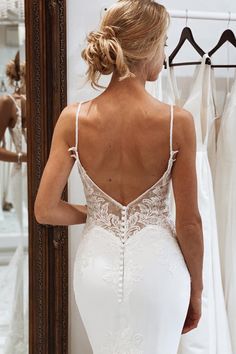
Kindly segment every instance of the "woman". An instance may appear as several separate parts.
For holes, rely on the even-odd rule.
[[[153,98],[145,90],[145,81],[155,81],[163,66],[164,52],[169,16],[164,7],[150,0],[122,0],[113,5],[106,13],[101,23],[99,31],[93,31],[87,36],[88,44],[81,55],[88,64],[88,77],[93,87],[99,86],[98,81],[101,74],[112,74],[111,82],[104,92],[92,100],[69,105],[63,110],[55,127],[49,159],[44,171],[35,203],[35,217],[40,224],[62,225],[85,224],[75,260],[73,282],[76,301],[94,353],[151,354],[173,354],[177,352],[180,336],[197,327],[201,314],[203,242],[201,218],[197,203],[197,185],[195,165],[196,141],[193,119],[190,113],[180,108],[167,105]],[[68,155],[68,149],[76,160],[85,191],[87,206],[74,205],[61,201],[61,195],[73,166],[73,161]],[[176,206],[176,227],[171,217],[169,207],[169,193],[172,180]]]
[[[12,61],[11,59],[6,66],[6,75],[9,82],[9,86],[15,91],[11,94],[7,93],[0,97],[0,142],[2,142],[0,149],[0,161],[13,163],[11,167],[11,179],[6,181],[8,184],[3,192],[4,197],[2,203],[4,210],[10,210],[12,205],[5,200],[7,197],[9,187],[11,187],[17,216],[20,223],[22,222],[22,202],[23,200],[26,207],[27,203],[27,197],[26,193],[27,177],[26,167],[21,164],[27,161],[27,154],[24,150],[27,143],[26,138],[26,117],[25,74],[25,63],[20,63],[19,50]],[[7,129],[8,129],[14,149],[12,151],[7,148],[5,144],[5,140]],[[4,170],[7,165],[2,165],[2,182],[4,182]],[[22,177],[24,182],[23,184],[24,188],[23,195],[21,190],[22,182]],[[2,183],[2,188],[4,188],[4,183]]]
[[[10,151],[1,146],[0,150],[0,160],[7,162],[14,162],[19,163],[27,161],[27,157],[25,152],[21,151],[22,139],[26,140],[26,106],[25,104],[26,100],[25,93],[26,89],[25,84],[25,63],[20,63],[19,52],[18,50],[14,59],[9,61],[9,62],[6,66],[6,74],[8,78],[10,87],[12,87],[14,90],[13,94],[5,94],[0,97],[0,142],[4,139],[5,132],[8,128],[11,135],[16,152]]]
[[[27,273],[28,256],[24,254],[24,224],[25,209],[27,212],[27,153],[24,151],[26,146],[26,111],[25,80],[25,63],[20,63],[19,50],[14,59],[9,61],[6,66],[6,75],[9,82],[9,86],[14,89],[12,94],[5,94],[0,97],[0,141],[5,141],[7,129],[10,135],[14,151],[9,150],[5,145],[0,147],[0,161],[3,161],[0,166],[4,173],[5,162],[11,162],[11,172],[7,180],[8,186],[11,190],[13,204],[19,226],[19,238],[17,246],[9,263],[1,273],[0,286],[1,290],[0,303],[4,305],[4,311],[7,315],[6,318],[8,330],[1,350],[5,353],[24,353],[28,352],[26,335],[27,331],[28,322],[28,307],[23,301],[28,300],[25,285],[27,281],[28,271]],[[12,204],[5,201],[2,208],[10,210]],[[0,186],[3,186],[3,177]],[[4,191],[5,196],[7,197],[7,191]]]

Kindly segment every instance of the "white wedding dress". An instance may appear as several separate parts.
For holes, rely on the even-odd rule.
[[[11,184],[13,203],[16,213],[17,218],[19,222],[21,229],[26,225],[27,227],[27,211],[28,207],[27,192],[27,164],[10,163],[12,167],[11,171],[9,184]],[[8,128],[11,136],[14,148],[16,153],[22,152],[26,152],[27,148],[27,141],[26,128],[23,127],[22,122],[22,117],[21,98],[16,98],[9,94],[8,95],[11,99],[15,105],[16,109],[16,122],[13,128]]]
[[[73,284],[76,302],[94,354],[176,354],[189,304],[191,280],[189,272],[176,237],[175,227],[169,209],[169,197],[172,166],[178,151],[172,151],[173,106],[171,106],[170,133],[170,154],[167,169],[161,178],[153,185],[126,206],[115,200],[103,191],[89,176],[80,162],[78,150],[78,139],[80,102],[76,116],[76,146],[69,149],[76,160],[84,188],[88,211],[87,218],[77,252],[74,265]]]
[[[217,141],[214,185],[216,205],[216,210],[219,239],[223,285],[226,305],[228,315],[234,354],[236,353],[236,308],[235,304],[236,294],[236,259],[235,255],[236,249],[236,221],[235,217],[236,209],[236,190],[235,186],[236,174],[235,138],[236,126],[236,78],[233,85],[227,101],[227,104],[222,115],[220,128]]]
[[[197,328],[182,336],[179,347],[178,354],[232,354],[232,350],[222,284],[218,239],[214,196],[211,170],[208,157],[208,139],[215,115],[215,108],[212,94],[211,79],[211,68],[206,62],[207,55],[204,54],[200,67],[196,68],[192,86],[189,95],[185,101],[180,97],[175,76],[173,67],[167,67],[168,81],[167,89],[165,93],[167,102],[177,104],[192,113],[195,125],[197,145],[196,161],[196,165],[198,184],[198,203],[203,225],[204,249],[203,272],[202,315]]]

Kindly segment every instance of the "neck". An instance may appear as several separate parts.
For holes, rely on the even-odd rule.
[[[21,86],[23,87],[19,87],[15,88],[15,89],[14,93],[18,95],[25,94],[26,93],[25,86]]]
[[[138,92],[142,92],[145,90],[145,86],[147,79],[145,75],[139,72],[134,72],[135,76],[137,77],[133,77],[127,78],[121,81],[119,81],[119,77],[120,77],[115,71],[112,76],[111,80],[107,88],[107,90],[111,91],[116,90],[127,92],[137,93]]]

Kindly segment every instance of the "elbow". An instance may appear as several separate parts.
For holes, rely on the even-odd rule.
[[[36,200],[36,201],[34,205],[34,215],[36,219],[36,220],[39,224],[43,224],[44,225],[49,224],[48,220],[49,216],[48,212],[45,206],[40,203]]]
[[[202,219],[200,213],[196,213],[187,219],[183,219],[179,220],[177,217],[176,222],[176,229],[182,230],[185,229],[193,229],[197,230],[202,231]]]

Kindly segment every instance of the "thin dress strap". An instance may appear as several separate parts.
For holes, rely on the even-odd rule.
[[[174,119],[173,105],[171,105],[171,115],[170,130],[170,153],[172,153],[173,149],[173,117]]]
[[[11,94],[7,93],[7,94],[12,100],[15,104],[17,110],[20,111],[21,109],[19,105],[17,104],[16,100]]]
[[[78,107],[76,113],[76,122],[75,137],[75,147],[77,151],[78,149],[78,126],[79,114],[81,107],[82,103],[81,101],[78,105]]]
[[[173,104],[170,106],[171,112],[170,116],[171,114],[170,127],[170,159],[173,161],[177,160],[173,158],[174,156],[179,150],[173,150],[173,129],[174,113],[174,106]]]
[[[73,151],[74,153],[74,154],[70,156],[73,157],[76,159],[80,158],[78,156],[78,125],[79,115],[82,103],[81,101],[78,105],[76,112],[75,127],[75,146],[68,149],[68,151]]]

